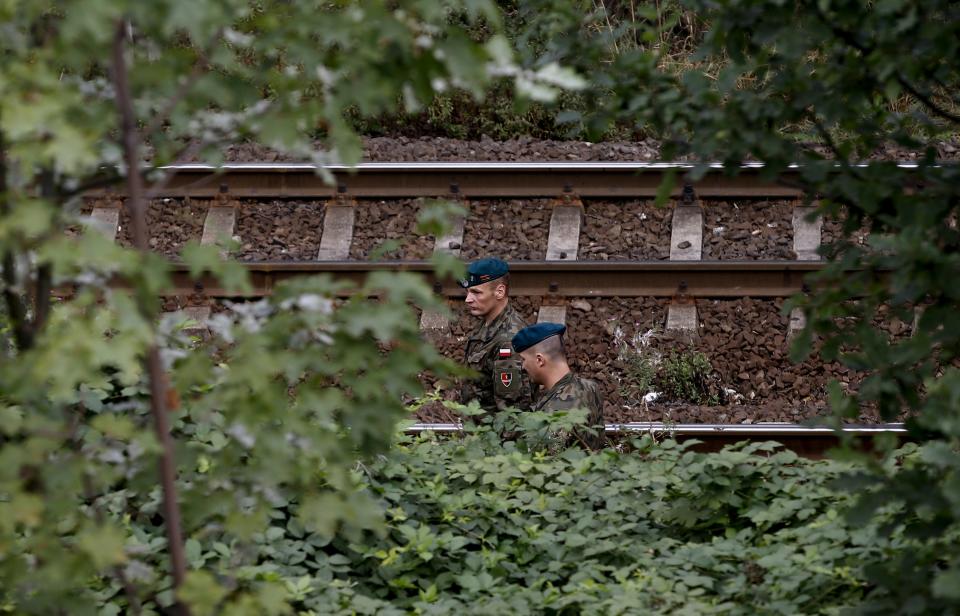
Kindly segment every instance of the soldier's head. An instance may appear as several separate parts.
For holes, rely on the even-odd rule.
[[[545,322],[529,326],[519,331],[512,339],[512,345],[521,357],[523,369],[527,372],[533,382],[548,388],[565,375],[569,370],[562,336],[567,328],[563,325]]]
[[[482,318],[487,322],[492,321],[503,311],[509,300],[509,268],[506,262],[495,258],[489,258],[475,261],[469,265],[467,278],[460,283],[466,290],[465,302],[471,315]]]

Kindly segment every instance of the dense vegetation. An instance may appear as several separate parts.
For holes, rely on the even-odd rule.
[[[956,132],[960,16],[954,2],[738,1],[630,4],[602,13],[582,10],[592,3],[532,0],[504,6],[482,1],[344,3],[319,11],[308,2],[66,0],[53,2],[0,3],[0,264],[4,342],[0,359],[0,590],[3,609],[21,613],[265,613],[388,610],[501,612],[607,610],[832,612],[844,605],[858,611],[946,613],[960,605],[960,319],[958,309],[960,170],[936,162],[932,143]],[[870,374],[856,397],[836,389],[832,405],[839,416],[871,403],[891,420],[907,410],[918,445],[912,453],[816,464],[740,451],[701,456],[646,442],[634,452],[540,454],[526,442],[502,447],[489,431],[458,441],[393,444],[404,396],[415,393],[419,370],[452,371],[420,338],[411,305],[436,310],[436,298],[415,276],[373,277],[335,311],[336,285],[327,279],[298,283],[214,321],[214,341],[194,347],[158,316],[158,296],[169,283],[168,265],[146,250],[144,179],[163,181],[160,165],[193,154],[215,162],[225,144],[246,137],[318,161],[358,157],[356,123],[429,108],[440,90],[478,101],[486,92],[503,91],[504,119],[531,100],[580,135],[650,134],[664,141],[666,153],[700,161],[762,159],[771,178],[799,161],[798,181],[826,212],[872,231],[868,247],[839,242],[821,279],[825,290],[796,299],[810,323],[795,353],[818,352]],[[139,251],[126,251],[90,233],[68,239],[83,190],[103,186],[127,190]],[[244,288],[244,272],[219,260],[218,248],[192,246],[182,256],[195,273],[212,270],[229,287]],[[915,169],[853,163],[890,144],[922,153]],[[910,339],[892,341],[871,326],[881,304],[917,328]],[[541,435],[546,419],[530,415],[521,433]],[[440,206],[421,221],[436,233],[444,217]],[[51,301],[52,288],[72,290],[69,299]],[[456,272],[457,264],[437,261],[442,273]],[[311,149],[318,133],[330,150]],[[107,284],[122,277],[131,293]]]
[[[851,465],[803,460],[771,443],[731,448],[716,454],[694,453],[670,441],[656,442],[647,435],[633,443],[636,451],[589,454],[576,449],[551,457],[536,448],[538,431],[502,445],[498,433],[484,427],[463,438],[401,438],[388,454],[357,465],[352,473],[359,491],[351,494],[357,508],[340,521],[293,490],[283,489],[273,496],[267,512],[269,522],[244,543],[224,529],[210,527],[189,537],[186,547],[190,567],[220,579],[225,588],[218,591],[206,574],[191,576],[185,592],[196,614],[240,612],[242,589],[260,586],[259,611],[280,614],[288,606],[304,614],[394,614],[409,610],[424,614],[583,613],[742,613],[833,613],[840,607],[860,605],[867,595],[878,610],[889,607],[890,591],[873,586],[870,563],[915,549],[921,542],[905,537],[901,529],[881,531],[888,514],[868,523],[846,519],[854,496],[830,486]],[[129,514],[133,537],[131,563],[144,570],[162,566],[162,531],[149,521],[154,508],[144,495],[127,490],[105,497],[111,508]],[[123,613],[129,608],[119,580],[97,588],[97,597],[109,607],[100,613]],[[209,448],[209,439],[189,439],[192,447]],[[934,542],[942,547],[958,537],[943,536]],[[170,593],[162,593],[157,602],[168,603]],[[916,456],[905,454],[902,459],[909,466]]]
[[[872,588],[867,564],[890,555],[906,553],[916,545],[899,531],[879,532],[883,519],[864,524],[844,518],[853,497],[827,487],[849,465],[798,460],[791,452],[777,452],[774,444],[734,447],[715,454],[695,454],[667,441],[657,444],[648,436],[634,443],[639,451],[624,453],[611,450],[590,455],[575,449],[553,458],[527,448],[525,442],[501,444],[495,432],[482,431],[461,440],[401,442],[389,455],[358,471],[387,511],[382,537],[335,540],[321,551],[319,575],[306,562],[299,574],[335,580],[306,603],[321,613],[336,612],[330,604],[361,613],[408,609],[430,614],[555,613],[559,614],[708,613],[830,613],[841,607],[859,605]],[[311,540],[286,534],[276,549],[295,551]],[[886,608],[887,590],[880,590],[870,598],[875,607]]]

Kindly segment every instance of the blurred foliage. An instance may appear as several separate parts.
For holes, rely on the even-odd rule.
[[[196,614],[235,613],[249,607],[265,613],[336,614],[411,613],[439,614],[544,613],[675,614],[833,613],[858,604],[869,591],[889,597],[896,589],[871,589],[869,563],[904,554],[930,542],[942,548],[959,538],[954,534],[928,539],[909,538],[900,528],[884,530],[892,511],[873,521],[847,519],[855,497],[828,485],[852,466],[848,463],[803,460],[771,443],[732,447],[715,454],[694,453],[688,446],[647,436],[596,454],[573,448],[553,456],[545,453],[538,433],[523,427],[554,419],[530,413],[500,416],[498,428],[512,432],[518,440],[501,442],[502,432],[481,424],[460,437],[400,437],[390,452],[356,465],[336,490],[333,477],[317,474],[313,494],[279,489],[263,506],[263,519],[246,539],[230,526],[209,525],[192,533],[186,542],[191,571],[185,591]],[[112,534],[83,535],[102,555],[111,546],[127,546],[126,571],[145,577],[161,566],[163,535],[152,521],[157,500],[149,492],[126,486],[95,501],[125,523]],[[235,437],[217,430],[185,434],[202,425],[184,417],[184,444],[200,463],[217,447],[241,449]],[[128,613],[128,602],[116,580],[87,581],[101,613]],[[223,469],[199,467],[186,477],[207,486]],[[919,456],[912,446],[899,453],[896,461],[909,467]],[[246,451],[254,464],[260,459],[260,436]],[[346,508],[351,516],[339,520],[329,512]]]
[[[397,609],[484,611],[712,611],[829,612],[844,607],[866,612],[949,613],[960,605],[960,401],[957,228],[960,170],[936,161],[935,141],[958,132],[959,8],[953,2],[688,0],[680,4],[521,2],[503,9],[487,1],[337,3],[214,1],[117,2],[110,0],[31,2],[0,2],[0,286],[4,303],[0,351],[0,608],[21,613],[157,613],[174,602],[155,466],[159,444],[147,425],[143,354],[159,343],[169,375],[189,575],[177,595],[198,613],[376,612]],[[114,32],[124,19],[131,23],[125,42],[140,135],[153,148],[143,173],[162,181],[161,164],[194,156],[216,164],[226,144],[246,138],[319,162],[360,158],[351,120],[431,108],[439,91],[478,100],[492,88],[504,88],[497,117],[533,126],[537,108],[514,102],[510,89],[536,105],[558,100],[555,121],[590,139],[616,131],[660,137],[666,157],[685,156],[697,162],[761,160],[771,180],[797,162],[796,182],[849,232],[868,226],[869,243],[838,242],[814,292],[796,300],[810,324],[795,346],[797,358],[814,349],[868,375],[858,394],[832,396],[838,421],[871,404],[888,420],[905,414],[918,445],[878,459],[847,453],[857,464],[806,464],[785,453],[755,457],[768,446],[707,456],[638,444],[647,457],[618,453],[545,455],[536,448],[543,434],[578,417],[521,416],[522,432],[538,435],[513,447],[482,431],[462,442],[408,442],[386,457],[403,395],[416,392],[418,371],[451,369],[419,336],[411,306],[441,309],[420,280],[404,276],[374,277],[355,290],[321,279],[282,287],[271,300],[241,305],[214,320],[215,340],[195,349],[156,317],[169,268],[161,257],[122,250],[91,232],[67,238],[85,188],[116,185],[124,176],[109,59]],[[192,247],[183,254],[193,272],[211,271],[239,290],[246,282],[241,268],[219,260],[217,247]],[[859,162],[889,145],[919,152],[915,169]],[[906,323],[917,315],[913,336],[893,339],[874,326],[881,305]],[[108,284],[116,276],[134,287],[137,299]],[[69,300],[50,300],[51,287],[71,290]],[[439,99],[438,118],[461,112]],[[709,169],[697,164],[684,179],[700,179]]]
[[[591,86],[583,91],[566,91],[554,103],[515,98],[504,82],[495,82],[486,90],[482,99],[475,99],[458,92],[442,92],[423,110],[365,116],[354,111],[349,115],[358,131],[368,136],[431,136],[478,140],[485,137],[500,141],[524,135],[541,139],[629,139],[653,136],[652,131],[627,119],[590,121],[600,102],[616,94],[613,90],[620,67],[612,64],[624,53],[631,59],[652,59],[659,68],[671,74],[679,74],[694,67],[715,74],[723,61],[695,59],[694,53],[707,28],[696,12],[677,0],[614,2],[595,2],[591,0],[502,0],[497,3],[503,13],[504,34],[512,43],[521,66],[533,69],[555,62],[568,66],[576,66]],[[473,39],[484,40],[491,34],[484,24],[464,24]]]

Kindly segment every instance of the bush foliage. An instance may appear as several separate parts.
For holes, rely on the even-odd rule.
[[[180,594],[197,614],[228,613],[374,614],[517,613],[833,613],[840,608],[888,598],[895,590],[873,587],[869,572],[886,559],[959,539],[952,534],[930,539],[909,538],[901,527],[883,528],[894,519],[892,510],[878,518],[851,521],[848,516],[856,496],[830,486],[852,467],[846,463],[804,460],[772,443],[730,447],[717,454],[696,453],[683,445],[649,435],[596,454],[573,448],[556,455],[546,455],[541,434],[529,426],[563,423],[555,417],[498,416],[499,431],[480,425],[461,437],[400,437],[389,453],[362,460],[343,478],[312,470],[312,485],[302,487],[282,476],[258,507],[259,521],[216,516],[196,525],[188,521],[247,491],[219,467],[228,449],[242,450],[242,465],[264,465],[264,473],[293,468],[293,464],[276,465],[277,452],[260,446],[270,434],[251,425],[258,447],[245,448],[236,424],[222,431],[201,409],[189,404],[178,422],[178,436],[188,453],[181,475],[188,513],[187,555],[190,572]],[[87,505],[115,522],[101,527],[74,527],[66,517],[43,533],[79,548],[62,566],[90,559],[102,571],[70,590],[72,613],[121,614],[132,610],[122,580],[136,586],[143,614],[155,613],[170,604],[157,491],[147,483],[117,478]],[[8,573],[0,599],[22,611],[35,611],[64,604],[64,588],[44,587],[34,573],[18,579]],[[116,450],[125,440],[115,427],[105,433],[86,433],[89,448]],[[908,467],[918,458],[911,445],[896,460]],[[514,433],[516,441],[501,442],[502,430]],[[14,550],[33,550],[24,536]],[[113,566],[123,567],[124,578],[108,573]],[[109,405],[96,416],[111,417]],[[216,487],[230,481],[229,492]]]

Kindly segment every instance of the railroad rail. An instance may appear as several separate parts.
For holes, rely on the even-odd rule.
[[[327,198],[344,193],[356,198],[405,198],[453,195],[465,198],[554,197],[565,192],[591,198],[650,198],[656,196],[665,173],[688,172],[698,166],[688,163],[612,162],[403,162],[399,163],[360,163],[354,166],[283,163],[231,163],[215,166],[200,164],[181,164],[162,167],[148,185],[148,195],[168,197],[213,198],[226,186],[233,198]],[[703,178],[689,184],[698,196],[706,198],[795,198],[803,196],[798,184],[798,167],[793,166],[773,179],[760,163],[741,165],[733,176],[729,167],[716,163],[707,166]],[[681,181],[673,191],[673,197],[681,195],[685,185]],[[103,189],[88,193],[92,197],[107,195]],[[917,164],[901,163],[900,168],[915,169]]]
[[[511,294],[515,296],[576,297],[631,297],[650,296],[671,297],[682,295],[693,297],[788,297],[804,289],[804,275],[823,269],[823,263],[808,261],[606,261],[526,261],[511,263]],[[269,296],[276,285],[288,279],[324,273],[359,284],[371,273],[379,271],[414,272],[424,275],[439,293],[448,297],[462,297],[465,291],[453,280],[437,280],[430,263],[422,261],[398,261],[376,262],[350,261],[330,262],[311,261],[307,262],[245,262],[256,296]],[[198,292],[215,297],[238,296],[238,291],[226,288],[211,275],[194,279],[186,266],[176,263],[173,267],[174,289],[172,295],[187,295]]]
[[[665,174],[690,171],[696,165],[685,163],[610,162],[404,162],[400,163],[360,163],[354,166],[338,165],[238,163],[215,166],[200,164],[184,164],[161,167],[158,177],[148,183],[148,193],[154,196],[173,197],[213,198],[226,186],[233,198],[327,198],[345,194],[355,198],[402,198],[454,196],[465,198],[516,198],[553,197],[566,193],[593,198],[655,197]],[[738,175],[726,175],[723,164],[712,164],[703,178],[691,184],[699,196],[715,198],[749,197],[796,198],[803,193],[796,187],[797,171],[793,169],[772,180],[766,177],[763,164],[747,164],[740,167]],[[673,193],[679,196],[684,188],[681,182]],[[89,196],[103,196],[104,191],[93,191]]]
[[[649,434],[658,438],[671,438],[679,442],[694,440],[701,441],[692,448],[699,451],[716,451],[725,446],[746,440],[778,442],[786,448],[806,457],[819,458],[840,444],[840,434],[833,427],[778,423],[736,424],[667,424],[659,422],[635,422],[637,423],[607,424],[605,428],[606,435],[614,437],[628,437]],[[903,441],[909,434],[902,422],[870,425],[848,425],[841,428],[842,435],[857,438],[860,447],[867,450],[872,448],[874,438],[880,435],[891,435]],[[442,423],[417,423],[405,429],[406,434],[432,433],[443,434],[456,434],[463,431],[462,424]]]

